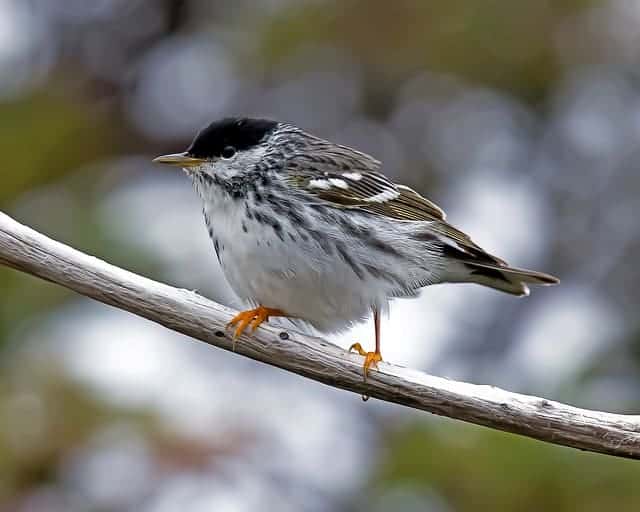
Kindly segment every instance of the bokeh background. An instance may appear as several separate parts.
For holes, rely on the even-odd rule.
[[[353,145],[382,159],[386,174],[425,193],[448,211],[449,218],[483,246],[516,264],[555,273],[563,280],[560,287],[541,289],[521,300],[468,284],[430,287],[416,300],[397,301],[383,326],[383,354],[387,360],[456,379],[496,385],[596,409],[631,413],[640,411],[640,246],[638,149],[640,140],[640,3],[636,0],[453,0],[443,1],[379,0],[0,0],[0,209],[44,233],[118,265],[234,305],[206,236],[198,199],[183,174],[150,165],[152,156],[184,149],[198,128],[222,115],[261,115],[289,121],[334,141]],[[631,511],[640,510],[640,466],[633,462],[553,446],[350,395],[201,344],[147,322],[8,269],[0,269],[0,510],[25,512],[128,511],[434,511]],[[345,346],[356,340],[371,346],[373,331],[369,323],[332,339]]]

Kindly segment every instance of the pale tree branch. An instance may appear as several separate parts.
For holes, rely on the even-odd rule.
[[[476,424],[523,435],[551,443],[628,458],[640,458],[640,417],[581,409],[546,399],[508,392],[492,386],[472,384],[445,379],[386,363],[380,363],[378,371],[371,371],[366,383],[363,379],[362,357],[348,353],[326,340],[293,332],[283,335],[281,331],[268,326],[259,328],[254,335],[241,337],[236,346],[237,353],[337,388]],[[232,341],[225,327],[234,312],[191,291],[169,286],[121,269],[55,241],[17,222],[0,211],[0,263],[60,285],[102,302],[130,312],[222,349],[232,350]]]

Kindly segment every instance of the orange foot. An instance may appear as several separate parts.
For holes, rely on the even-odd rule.
[[[360,355],[365,357],[363,368],[364,368],[364,378],[367,379],[369,369],[373,366],[373,367],[377,368],[377,362],[382,361],[381,352],[368,352],[363,349],[360,343],[355,343],[349,347],[349,352],[356,351]]]
[[[250,326],[252,334],[264,321],[268,321],[270,316],[286,316],[286,314],[279,309],[269,308],[261,306],[257,308],[240,312],[227,324],[227,328],[234,327],[237,323],[233,336],[234,340],[238,339],[248,326]]]

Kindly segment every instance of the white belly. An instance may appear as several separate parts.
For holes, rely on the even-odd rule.
[[[205,211],[209,218],[212,229],[212,236],[217,242],[220,262],[228,282],[240,298],[248,302],[282,310],[290,316],[305,320],[319,330],[329,332],[342,330],[366,318],[374,306],[384,309],[387,304],[387,293],[373,280],[364,280],[355,275],[352,269],[338,257],[318,249],[317,245],[310,239],[304,240],[290,224],[282,222],[281,238],[270,225],[247,218],[242,200],[237,202],[205,204]]]

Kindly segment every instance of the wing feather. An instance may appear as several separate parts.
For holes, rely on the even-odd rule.
[[[320,151],[321,157],[314,157],[315,152],[299,153],[288,158],[286,169],[286,179],[289,184],[337,207],[348,208],[355,208],[399,220],[420,221],[444,221],[446,217],[444,211],[437,205],[407,186],[396,184],[379,172],[380,162],[367,155],[343,146],[332,145]]]
[[[290,158],[286,167],[286,180],[291,185],[338,208],[350,208],[368,211],[374,214],[402,221],[424,221],[427,238],[431,239],[435,236],[442,242],[444,251],[454,258],[497,266],[505,266],[506,262],[488,253],[475,243],[470,237],[447,222],[445,212],[437,205],[407,186],[395,183],[379,172],[380,162],[367,155],[343,146],[330,145],[326,143],[328,147],[318,148],[318,156],[314,157],[315,152],[299,153]],[[325,141],[319,141],[318,146],[322,145]]]

